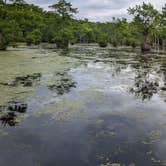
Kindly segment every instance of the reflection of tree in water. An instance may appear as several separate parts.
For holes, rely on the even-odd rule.
[[[112,71],[112,76],[116,76],[120,74],[123,69],[125,69],[124,65],[123,68],[121,64],[120,66],[116,65],[114,68],[114,71]]]
[[[160,97],[165,98],[165,94],[164,93],[166,90],[166,63],[165,59],[159,58],[153,56],[145,55],[146,56],[142,56],[134,57],[134,63],[130,63],[130,59],[127,60],[129,61],[124,62],[124,60],[119,60],[115,62],[117,63],[111,63],[113,66],[112,76],[116,76],[120,75],[121,72],[131,66],[136,72],[135,71],[136,74],[133,87],[130,88],[130,92],[134,94],[138,97],[144,100],[148,99],[149,101],[153,96],[153,95],[158,93],[160,96]],[[160,92],[162,95],[159,94]],[[165,100],[166,102],[166,99],[164,99]]]
[[[18,122],[17,120],[17,116],[21,113],[25,113],[27,109],[27,104],[15,102],[11,102],[4,106],[0,106],[0,120],[3,126],[9,125],[10,126],[15,126]]]
[[[165,92],[166,92],[166,61],[163,60],[160,67],[160,70],[163,74],[162,79],[163,77],[163,84],[161,88],[162,91]],[[161,95],[162,99],[163,97],[165,102],[166,102],[166,93],[165,95]]]
[[[143,57],[144,58],[140,59],[140,63],[136,66],[135,66],[137,69],[135,80],[134,87],[133,86],[130,90],[130,92],[134,93],[137,97],[141,97],[143,101],[144,100],[148,99],[150,100],[153,96],[153,95],[157,93],[160,88],[159,81],[159,80],[156,75],[157,73],[157,72],[153,65],[154,65],[152,59],[147,58]],[[155,72],[155,74],[152,73]]]
[[[69,56],[70,52],[70,50],[68,49],[64,49],[60,51],[59,55],[62,56]]]
[[[5,127],[7,125],[11,126],[15,126],[18,122],[18,116],[21,112],[22,113],[26,112],[27,108],[27,104],[19,102],[10,102],[4,105],[0,105],[0,120]],[[32,73],[34,74],[29,74],[21,76],[17,76],[12,82],[0,82],[0,86],[9,87],[20,87],[18,86],[27,87],[32,87],[39,82],[41,77],[41,73]]]

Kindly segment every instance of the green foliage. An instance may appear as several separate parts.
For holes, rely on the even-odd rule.
[[[147,44],[153,43],[154,47],[159,46],[163,48],[166,42],[166,4],[163,8],[161,12],[157,11],[151,4],[144,3],[133,8],[128,9],[129,14],[134,16],[133,22],[128,22],[125,18],[119,19],[113,18],[111,22],[102,23],[96,22],[91,22],[86,19],[84,20],[79,20],[73,19],[73,15],[79,11],[75,8],[73,8],[71,3],[64,0],[60,0],[55,4],[51,6],[52,11],[44,11],[39,7],[32,4],[28,4],[23,0],[11,0],[11,2],[4,0],[0,0],[0,49],[5,49],[9,45],[17,45],[14,43],[21,42],[27,42],[28,45],[35,44],[40,44],[40,42],[56,43],[58,48],[67,48],[69,44],[80,43],[98,43],[102,47],[106,47],[108,42],[115,47],[124,45],[125,46],[130,46],[134,48],[141,45],[143,43]]]
[[[4,3],[4,1],[2,0],[0,0],[0,5],[3,5]]]
[[[56,43],[57,47],[60,48],[68,48],[69,42],[71,39],[72,41],[72,33],[70,29],[68,28],[64,28],[62,29],[61,29],[58,31],[53,39],[53,42]]]
[[[0,50],[2,50],[6,49],[6,48],[10,42],[14,43],[20,40],[22,36],[22,32],[21,32],[17,23],[13,20],[8,20],[10,21],[5,20],[1,20],[0,23]]]
[[[69,18],[73,16],[73,14],[76,14],[77,12],[77,8],[73,8],[71,3],[67,2],[65,1],[67,0],[59,0],[59,1],[58,3],[51,6],[49,7],[53,9],[55,13],[59,15],[63,18]]]
[[[155,24],[158,18],[159,13],[158,12],[152,5],[152,4],[149,3],[147,4],[143,2],[143,4],[141,5],[135,5],[137,6],[133,8],[129,8],[128,11],[129,14],[134,16],[134,18],[135,24],[136,24],[142,29],[143,33],[147,33],[153,28],[155,28],[156,24]]]
[[[40,44],[42,40],[42,36],[41,32],[37,29],[29,33],[28,34],[26,38],[27,45],[35,44],[36,45]]]
[[[107,36],[105,34],[101,34],[99,37],[98,42],[99,46],[102,47],[107,47],[108,43],[107,40]]]
[[[72,4],[63,0],[59,0],[58,3],[51,6],[50,6],[54,11],[57,14],[62,18],[59,19],[59,23],[58,26],[59,26],[57,30],[58,33],[55,33],[55,37],[53,39],[57,45],[58,48],[67,48],[69,44],[69,42],[72,38],[71,29],[70,30],[71,22],[71,17],[75,14],[77,13],[77,9],[72,7]]]
[[[155,9],[154,8],[150,3],[147,4],[143,2],[143,4],[141,5],[135,5],[137,6],[133,8],[129,8],[128,11],[129,14],[134,16],[134,22],[136,26],[137,24],[138,30],[139,28],[144,36],[144,41],[142,45],[142,50],[145,51],[149,51],[150,49],[150,41],[149,36],[152,31],[157,28],[159,24],[158,19],[159,21],[159,12]]]

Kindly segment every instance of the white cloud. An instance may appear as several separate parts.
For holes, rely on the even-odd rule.
[[[82,0],[69,0],[73,5],[73,6],[78,8],[79,10],[78,18],[87,18],[92,21],[109,21],[113,18],[111,17],[129,17],[127,14],[127,9],[136,5],[143,3],[143,1],[145,2],[149,2],[153,4],[155,8],[159,9],[159,11],[166,2],[165,0],[122,0],[86,0],[88,1]],[[27,2],[34,3],[46,9],[48,9],[48,6],[57,2],[57,0],[27,0]]]

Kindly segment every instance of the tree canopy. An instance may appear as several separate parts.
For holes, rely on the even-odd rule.
[[[149,3],[144,3],[128,9],[128,13],[133,16],[133,20],[130,23],[126,18],[118,19],[113,18],[112,21],[103,23],[97,22],[91,22],[87,19],[81,20],[74,18],[73,16],[78,13],[78,9],[73,7],[71,3],[64,0],[59,0],[57,3],[50,6],[51,11],[45,11],[41,8],[35,5],[26,3],[26,1],[22,0],[0,0],[0,49],[6,49],[8,45],[14,45],[18,42],[25,42],[29,45],[34,44],[36,45],[42,42],[56,43],[58,47],[68,47],[69,43],[73,44],[76,43],[98,43],[102,46],[107,46],[108,43],[115,47],[124,45],[129,46],[135,47],[140,46],[145,50],[150,50],[151,47],[157,48],[158,47],[164,48],[166,41],[166,3],[163,7],[161,12],[157,10]]]

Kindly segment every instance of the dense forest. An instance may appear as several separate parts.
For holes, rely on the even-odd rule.
[[[26,42],[28,46],[32,44],[37,45],[41,43],[41,42],[56,43],[58,48],[67,48],[69,44],[82,43],[99,43],[100,47],[105,47],[109,44],[115,47],[124,45],[125,46],[131,46],[134,48],[140,46],[143,51],[148,51],[152,48],[159,48],[164,49],[166,46],[166,5],[163,4],[163,7],[161,11],[156,10],[149,2],[149,4],[143,3],[142,5],[138,5],[133,8],[128,9],[127,13],[133,17],[132,21],[128,21],[128,20],[124,18],[120,19],[112,18],[112,21],[103,23],[97,22],[91,22],[86,19],[82,20],[75,19],[73,16],[78,13],[78,9],[73,7],[72,4],[64,0],[59,0],[58,3],[49,6],[50,11],[46,11],[43,9],[35,5],[26,3],[24,0],[10,0],[9,2],[6,0],[0,0],[0,50],[5,50],[9,45],[16,47],[18,42]]]

